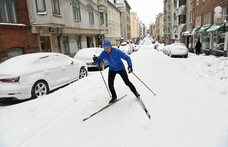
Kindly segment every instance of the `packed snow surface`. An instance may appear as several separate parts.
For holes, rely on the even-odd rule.
[[[82,120],[100,109],[107,104],[110,99],[106,88],[99,71],[89,73],[88,77],[77,81],[50,94],[39,98],[12,105],[2,104],[0,107],[0,147],[103,147],[228,147],[228,58],[202,55],[197,56],[189,52],[189,58],[170,58],[161,52],[154,49],[150,39],[146,37],[145,41],[138,51],[130,55],[133,63],[133,71],[156,95],[155,97],[151,91],[147,89],[145,85],[132,74],[129,74],[129,78],[140,94],[143,101],[151,115],[151,120],[147,117],[141,106],[131,91],[123,82],[119,75],[116,76],[115,82],[115,86],[118,97],[128,94],[125,98],[84,122]],[[107,83],[108,69],[102,72]]]

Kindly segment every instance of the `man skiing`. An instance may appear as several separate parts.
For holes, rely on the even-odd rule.
[[[133,84],[129,81],[127,73],[125,69],[125,67],[121,59],[125,59],[123,60],[127,61],[128,67],[128,72],[130,73],[133,71],[132,66],[131,58],[123,52],[120,50],[113,47],[112,46],[109,40],[105,40],[103,44],[104,50],[105,51],[102,51],[99,57],[94,56],[93,59],[95,63],[99,65],[103,60],[104,59],[106,59],[109,63],[109,69],[108,80],[108,84],[110,91],[112,95],[112,99],[109,101],[109,105],[110,104],[114,103],[117,99],[117,96],[114,87],[114,81],[116,74],[119,74],[123,80],[126,85],[127,85],[137,98],[140,98],[140,94],[136,91],[136,89]]]

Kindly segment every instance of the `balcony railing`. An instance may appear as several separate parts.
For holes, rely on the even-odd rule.
[[[186,15],[186,11],[187,9],[186,5],[182,5],[178,8],[177,13],[178,17],[180,15]]]

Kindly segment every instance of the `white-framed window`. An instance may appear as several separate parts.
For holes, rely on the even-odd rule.
[[[199,4],[199,0],[196,0],[196,6],[200,5]]]
[[[79,4],[78,0],[73,0],[72,3],[74,18],[75,21],[81,21],[80,7],[80,2]]]
[[[222,16],[222,22],[225,22],[224,19],[225,21],[228,15],[226,12],[227,12],[227,6],[225,6],[224,8],[223,6],[222,13],[223,18]]]
[[[59,0],[52,0],[52,6],[53,14],[60,15],[60,9],[59,4]]]
[[[190,13],[190,22],[194,21],[193,20],[193,10],[191,10]]]
[[[2,21],[2,22],[7,23],[17,23],[17,15],[16,11],[15,0],[0,0],[0,13]]]
[[[46,12],[46,9],[45,0],[36,0],[36,3],[37,13],[40,12]]]
[[[89,23],[92,24],[94,24],[94,19],[93,12],[93,8],[90,6],[88,6],[89,19]]]
[[[104,25],[104,15],[102,11],[100,14],[100,21],[101,25]]]

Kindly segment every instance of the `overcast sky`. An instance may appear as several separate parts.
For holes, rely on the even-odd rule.
[[[151,23],[155,23],[155,21],[156,15],[157,15],[162,12],[163,12],[163,0],[127,0],[131,8],[130,12],[136,12],[138,17],[139,17],[139,20],[146,24],[147,29]]]

